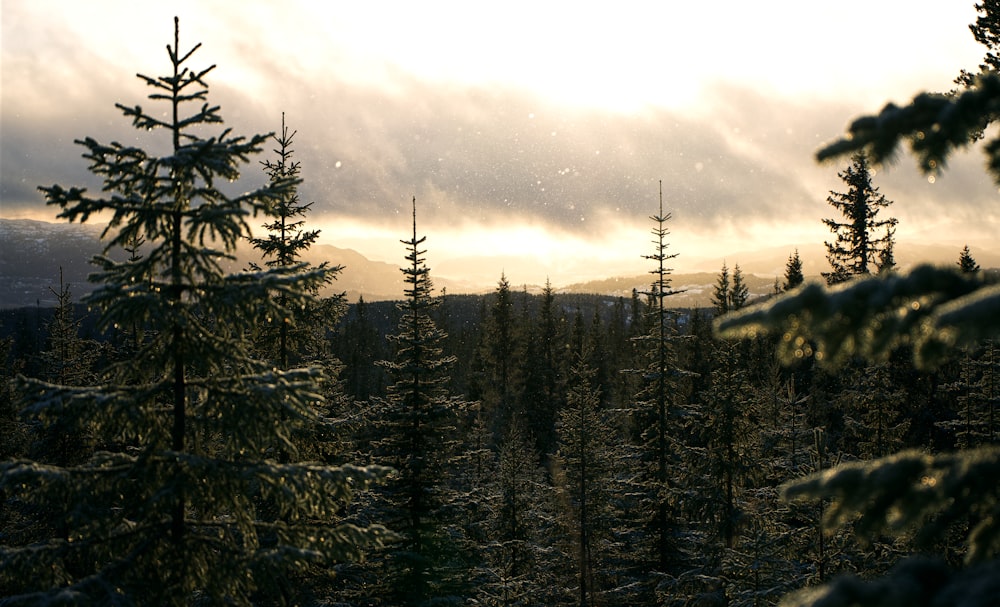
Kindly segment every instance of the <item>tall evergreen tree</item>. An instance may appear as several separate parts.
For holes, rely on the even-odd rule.
[[[722,315],[730,312],[731,298],[731,291],[732,289],[730,275],[728,266],[724,263],[718,276],[711,300],[716,315]]]
[[[787,292],[801,285],[804,282],[803,265],[797,248],[793,254],[789,256],[786,266],[784,277],[784,282],[782,285],[782,290]]]
[[[836,235],[834,242],[826,242],[827,256],[832,271],[823,273],[828,285],[844,282],[855,276],[868,275],[888,249],[891,257],[892,229],[898,223],[895,218],[882,219],[878,217],[879,211],[888,207],[891,203],[872,183],[872,177],[867,158],[862,154],[856,154],[852,159],[852,165],[837,175],[849,186],[846,193],[831,192],[827,202],[842,214],[844,220],[824,219],[823,223]],[[880,237],[875,234],[882,229],[886,229],[886,235]]]
[[[979,265],[972,256],[968,245],[965,245],[959,256],[958,263],[959,270],[965,273],[974,273],[979,271],[980,267]]]
[[[535,436],[539,453],[551,453],[555,448],[555,426],[557,411],[561,409],[564,399],[559,360],[560,319],[555,300],[555,291],[548,279],[542,292],[537,319],[529,339],[534,345],[535,356],[533,360],[525,359],[525,363],[531,365],[524,375],[534,374],[538,376],[538,389],[536,393],[525,394],[526,417],[529,429]]]
[[[440,345],[445,336],[429,314],[440,302],[432,296],[433,286],[421,246],[427,237],[417,237],[416,202],[413,198],[413,237],[401,241],[407,248],[407,266],[403,268],[405,300],[397,304],[401,314],[397,333],[390,337],[396,348],[394,360],[382,362],[394,381],[385,400],[381,401],[376,459],[398,471],[396,476],[381,491],[387,525],[402,536],[400,542],[390,548],[381,590],[399,604],[416,605],[456,594],[464,583],[453,570],[456,544],[447,532],[448,508],[452,506],[449,490],[447,465],[455,451],[455,433],[459,412],[465,403],[447,393],[447,370],[456,358],[444,354]]]
[[[103,179],[105,197],[90,197],[83,188],[42,187],[48,203],[61,207],[60,218],[84,221],[97,214],[107,215],[106,250],[144,238],[149,249],[142,259],[119,262],[97,257],[99,287],[86,299],[100,314],[100,326],[146,326],[149,335],[131,361],[111,369],[108,384],[82,388],[31,381],[22,382],[28,412],[86,427],[122,447],[97,452],[81,465],[60,467],[19,460],[0,465],[0,491],[28,503],[41,504],[65,519],[67,532],[29,546],[0,548],[0,587],[12,603],[161,604],[250,604],[259,591],[289,602],[306,601],[284,583],[285,574],[304,565],[360,556],[363,547],[378,539],[378,530],[336,523],[352,492],[372,480],[376,469],[276,463],[265,458],[268,448],[295,450],[287,437],[292,427],[315,419],[317,369],[279,370],[250,358],[245,334],[261,310],[279,317],[308,302],[313,288],[325,278],[322,270],[305,273],[284,270],[226,275],[220,266],[249,232],[246,219],[283,193],[276,185],[232,197],[218,187],[238,178],[240,166],[266,142],[266,136],[202,135],[222,121],[218,107],[208,104],[205,77],[214,67],[193,70],[187,65],[200,44],[183,53],[179,47],[179,24],[175,18],[173,44],[167,46],[172,72],[157,78],[139,76],[153,90],[149,99],[167,104],[166,112],[147,112],[140,106],[117,105],[137,129],[166,132],[165,157],[118,143],[102,144],[89,137],[81,141],[92,173]],[[254,510],[254,496],[262,496],[277,506],[281,523],[261,521]],[[281,292],[288,307],[279,306],[268,294]]]
[[[97,379],[94,367],[99,354],[100,343],[80,338],[81,321],[77,319],[70,285],[65,283],[61,267],[58,290],[50,287],[50,291],[57,300],[52,319],[46,324],[47,336],[47,349],[41,353],[44,374],[43,378],[56,384],[79,386],[92,384]]]
[[[698,429],[699,449],[693,452],[697,461],[692,462],[692,468],[700,470],[700,481],[695,485],[700,494],[698,515],[694,520],[711,521],[714,528],[710,530],[710,537],[721,538],[720,546],[730,549],[734,547],[739,521],[742,517],[741,495],[751,463],[754,440],[754,428],[750,420],[754,417],[752,393],[747,380],[746,363],[741,360],[739,345],[724,342],[718,344],[715,351],[719,364],[711,375],[711,383],[703,398],[704,404],[696,423]]]
[[[293,159],[292,144],[296,131],[289,131],[282,112],[281,134],[272,134],[271,138],[277,146],[274,150],[277,159],[260,161],[271,184],[281,188],[282,193],[264,208],[270,220],[261,226],[267,231],[266,236],[249,238],[253,246],[261,253],[268,268],[308,268],[310,264],[302,262],[302,256],[318,239],[320,230],[305,230],[305,217],[313,203],[301,203],[298,191],[298,184],[301,178],[301,164]],[[298,314],[275,318],[265,317],[259,325],[264,328],[258,340],[258,347],[271,356],[282,369],[288,368],[292,359],[296,364],[309,359],[316,360],[316,350],[321,350],[326,328],[335,325],[343,311],[342,296],[329,300],[317,301],[302,310]],[[331,283],[344,268],[323,262],[318,268],[324,272],[321,286]],[[282,300],[278,304],[287,307]],[[277,294],[279,299],[285,295]]]
[[[48,289],[56,298],[56,305],[52,317],[45,325],[48,335],[45,349],[40,353],[40,379],[59,385],[74,386],[87,386],[95,384],[99,378],[95,368],[102,344],[94,340],[82,339],[79,334],[81,323],[76,316],[70,285],[65,283],[61,267],[59,289]],[[32,457],[38,460],[63,466],[79,463],[87,458],[93,447],[87,439],[89,428],[77,428],[68,420],[53,418],[43,425],[32,424],[37,433],[31,451]]]
[[[722,315],[739,309],[745,306],[749,296],[749,289],[745,282],[742,271],[737,263],[731,276],[728,266],[724,263],[716,282],[711,300],[716,315]]]
[[[652,549],[652,568],[665,573],[676,559],[673,550],[673,520],[671,490],[674,475],[671,466],[676,456],[672,420],[676,413],[672,406],[679,397],[678,379],[682,374],[678,367],[675,346],[677,334],[671,311],[667,304],[667,298],[680,292],[672,289],[671,280],[672,269],[666,264],[678,254],[668,252],[668,222],[672,215],[663,212],[662,187],[661,182],[658,214],[651,217],[656,226],[652,229],[654,253],[642,257],[653,262],[651,289],[644,294],[649,298],[648,317],[645,323],[648,332],[637,339],[645,355],[645,368],[641,370],[644,382],[638,397],[636,416],[637,426],[641,432],[642,450],[645,461],[644,471],[646,515]]]
[[[733,271],[732,285],[729,296],[729,309],[735,311],[744,307],[749,299],[749,288],[744,279],[742,271],[738,263],[736,264]]]
[[[519,417],[515,417],[499,442],[494,480],[489,495],[489,537],[484,546],[489,573],[479,588],[478,598],[485,604],[494,605],[554,604],[562,597],[562,585],[558,575],[563,564],[556,559],[554,546],[558,543],[561,530],[557,528],[558,519],[554,510],[555,501],[552,487],[539,463],[539,456],[534,447],[534,440],[526,433],[525,426]]]
[[[515,384],[518,369],[516,356],[520,349],[512,292],[507,277],[503,273],[494,292],[495,299],[489,309],[482,337],[482,342],[479,355],[483,358],[484,384],[481,398],[487,412],[489,426],[495,435],[499,436],[515,414],[519,413],[517,399],[519,390]]]
[[[566,407],[560,412],[558,465],[565,480],[563,486],[572,515],[568,536],[572,539],[578,597],[577,604],[582,607],[599,603],[598,597],[606,587],[600,583],[602,563],[606,562],[610,522],[610,497],[608,491],[612,460],[610,452],[615,437],[608,430],[608,424],[601,406],[601,395],[593,384],[595,370],[588,365],[589,350],[585,347],[575,353],[569,381]]]

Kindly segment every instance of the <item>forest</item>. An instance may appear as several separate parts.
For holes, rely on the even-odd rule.
[[[894,256],[896,221],[870,170],[907,145],[926,173],[941,171],[950,153],[982,139],[990,173],[1000,182],[1000,139],[988,128],[1000,110],[999,2],[983,2],[972,34],[990,49],[978,74],[962,72],[952,93],[923,95],[852,122],[846,135],[817,154],[838,160],[843,188],[828,193],[828,270],[819,282],[806,281],[794,249],[771,295],[751,300],[740,265],[720,268],[709,309],[674,308],[669,200],[649,210],[649,251],[636,265],[649,274],[648,287],[623,297],[518,291],[503,274],[490,294],[437,293],[426,257],[435,239],[419,231],[420,200],[412,199],[412,231],[399,237],[404,290],[393,303],[320,296],[344,268],[300,260],[319,237],[298,194],[301,168],[293,153],[296,131],[284,122],[275,133],[242,136],[222,127],[221,108],[209,103],[210,68],[191,67],[201,45],[182,45],[176,19],[165,76],[141,76],[154,109],[120,103],[115,106],[159,151],[85,136],[77,141],[102,191],[56,185],[38,187],[43,198],[68,222],[104,219],[103,254],[92,259],[94,290],[77,302],[69,285],[53,282],[55,309],[7,311],[0,337],[0,605],[616,605],[711,606],[996,605],[1000,592],[1000,377],[1000,285],[965,246],[949,267],[898,268]],[[260,260],[234,272],[225,269],[237,246],[249,243]],[[260,187],[233,195],[228,185],[256,174]]]

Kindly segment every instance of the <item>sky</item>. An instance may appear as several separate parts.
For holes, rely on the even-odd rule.
[[[88,136],[155,146],[163,133],[136,133],[113,104],[153,106],[137,73],[164,75],[175,15],[180,18],[182,48],[202,43],[192,60],[195,66],[218,65],[208,78],[210,101],[221,106],[226,125],[239,135],[279,130],[283,111],[295,135],[293,148],[302,168],[301,198],[314,203],[307,221],[322,230],[320,242],[356,250],[372,259],[401,264],[410,227],[410,201],[414,196],[432,275],[490,285],[504,273],[512,284],[567,284],[593,278],[644,274],[653,251],[650,216],[658,213],[660,185],[676,272],[710,271],[740,263],[754,273],[783,272],[780,261],[797,246],[810,254],[832,237],[821,220],[834,214],[825,197],[846,188],[837,175],[848,163],[816,164],[813,153],[859,115],[877,112],[886,102],[905,103],[920,91],[947,91],[961,68],[974,70],[986,52],[967,29],[977,16],[973,1],[903,0],[652,2],[380,2],[225,0],[138,2],[134,0],[0,0],[0,217],[55,219],[35,188],[52,184],[97,186],[73,140]],[[897,259],[917,261],[925,244],[985,253],[993,248],[998,191],[985,172],[982,152],[972,150],[953,159],[947,172],[932,181],[918,173],[909,156],[877,171],[874,184],[894,203],[890,212],[899,219]],[[266,178],[256,160],[245,168],[241,182],[251,187]],[[821,258],[807,259],[806,274],[824,271]]]

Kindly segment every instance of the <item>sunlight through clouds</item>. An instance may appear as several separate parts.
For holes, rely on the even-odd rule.
[[[149,103],[135,73],[159,73],[175,13],[182,21],[182,44],[203,43],[200,58],[219,67],[210,74],[211,98],[235,132],[266,132],[277,128],[283,111],[297,133],[295,153],[303,168],[302,198],[315,202],[310,220],[324,225],[322,239],[377,259],[396,260],[399,236],[408,232],[407,202],[415,196],[440,269],[457,268],[477,246],[494,261],[477,262],[490,283],[504,266],[543,276],[549,272],[629,274],[640,262],[660,179],[682,267],[704,265],[755,247],[822,242],[826,195],[839,185],[836,166],[816,165],[812,154],[859,113],[873,111],[887,100],[905,101],[920,90],[946,90],[959,69],[977,66],[983,52],[967,30],[976,13],[970,3],[844,0],[836,5],[773,0],[763,2],[679,3],[619,2],[611,6],[517,0],[497,5],[463,2],[195,1],[139,4],[122,0],[3,0],[2,9],[2,174],[0,215],[51,217],[34,188],[51,182],[86,183],[87,175],[73,140],[89,134],[103,140],[135,137],[113,103]],[[932,184],[902,164],[879,174],[879,185],[896,204],[900,242],[934,233],[920,218],[944,202],[955,222],[938,240],[972,237],[979,228],[973,217],[997,196],[975,151],[952,161],[949,173]],[[263,177],[251,166],[243,173],[247,186]],[[865,44],[844,44],[846,35]]]

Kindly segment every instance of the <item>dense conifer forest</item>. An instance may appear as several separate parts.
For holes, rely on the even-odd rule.
[[[869,168],[907,141],[927,171],[939,170],[949,152],[978,137],[995,116],[1000,80],[989,68],[965,78],[958,93],[927,97],[854,123],[850,137],[821,152],[839,160],[843,189],[829,194],[826,284],[804,282],[798,251],[790,251],[785,274],[768,297],[751,299],[738,261],[720,268],[709,309],[673,307],[671,220],[668,199],[649,209],[650,250],[635,265],[649,276],[648,288],[620,297],[519,291],[504,274],[485,296],[436,291],[426,259],[435,237],[420,230],[420,200],[412,200],[412,231],[399,236],[404,289],[392,303],[319,296],[343,268],[301,261],[320,233],[309,226],[310,204],[299,200],[294,118],[277,114],[275,134],[242,136],[223,129],[220,108],[209,103],[210,68],[192,67],[203,51],[183,41],[176,22],[166,76],[142,76],[156,110],[119,103],[118,108],[164,155],[87,136],[78,141],[103,192],[53,185],[39,189],[64,220],[83,222],[97,212],[109,217],[102,255],[93,260],[95,290],[78,302],[70,286],[53,278],[54,308],[4,311],[0,336],[0,605],[701,605],[995,605],[1000,592],[998,498],[1000,419],[999,292],[966,246],[950,267],[897,269],[893,252],[896,221]],[[260,260],[235,272],[224,269],[237,244],[250,241]],[[998,4],[986,2],[975,34],[997,31]],[[234,196],[224,185],[257,172],[259,188]],[[1000,174],[996,141],[989,140],[992,173]]]

